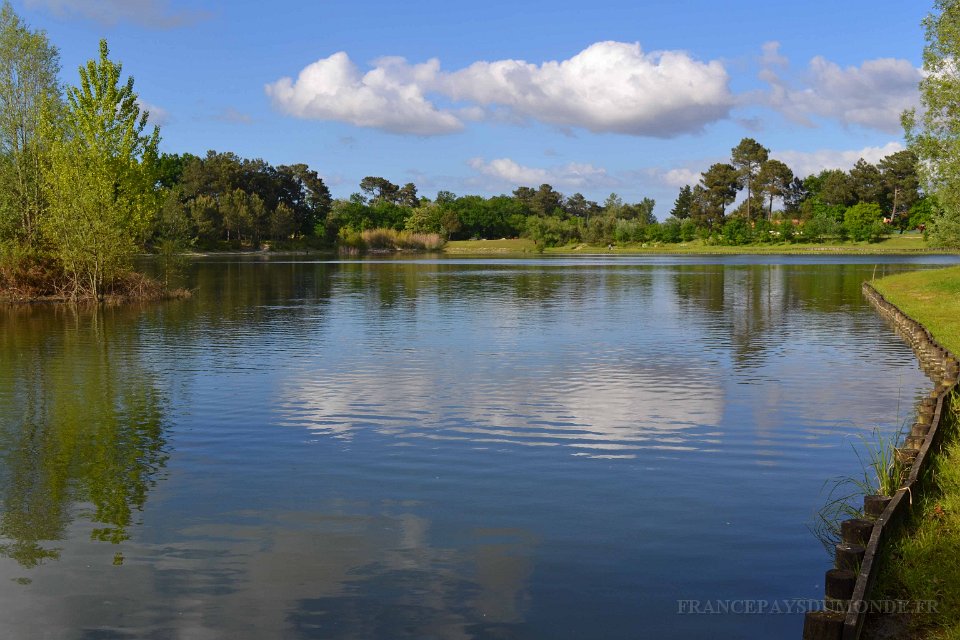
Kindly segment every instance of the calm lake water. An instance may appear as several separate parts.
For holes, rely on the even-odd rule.
[[[185,277],[198,291],[192,300],[93,313],[54,306],[0,307],[0,638],[543,638],[799,638],[803,615],[687,615],[677,601],[819,599],[830,559],[808,527],[825,499],[824,481],[862,472],[853,448],[876,427],[889,433],[908,421],[913,403],[930,388],[911,351],[861,298],[860,284],[872,275],[953,262],[954,258],[598,257],[571,259],[322,262],[223,257],[193,263]]]

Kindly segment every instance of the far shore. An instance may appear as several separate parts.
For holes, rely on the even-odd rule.
[[[892,236],[876,243],[852,242],[757,244],[732,246],[705,243],[699,240],[677,244],[647,243],[641,244],[592,245],[583,243],[556,247],[539,248],[532,240],[523,238],[449,241],[439,252],[417,252],[408,250],[388,252],[372,252],[349,255],[404,256],[437,255],[460,256],[500,256],[529,257],[540,255],[747,255],[960,255],[960,251],[930,248],[921,235],[915,233]],[[322,249],[309,248],[279,249],[268,248],[240,250],[201,250],[184,253],[183,257],[196,258],[231,256],[311,256],[315,255],[342,256],[336,248]]]

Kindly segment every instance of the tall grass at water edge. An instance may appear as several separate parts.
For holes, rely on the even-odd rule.
[[[342,231],[339,243],[342,248],[355,251],[405,251],[428,252],[441,250],[446,243],[443,237],[434,233],[418,233],[406,231],[398,231],[387,228],[371,229],[360,232]]]

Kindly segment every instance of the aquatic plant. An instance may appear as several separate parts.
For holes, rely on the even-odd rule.
[[[904,432],[902,428],[894,434],[885,437],[878,429],[874,429],[871,436],[859,435],[860,447],[852,445],[861,468],[861,475],[839,477],[825,482],[824,487],[831,486],[826,502],[817,512],[813,523],[809,528],[831,554],[840,539],[840,524],[843,520],[863,517],[862,500],[865,495],[893,496],[903,484],[909,466],[899,459],[896,453]]]

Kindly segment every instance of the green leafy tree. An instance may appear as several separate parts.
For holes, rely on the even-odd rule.
[[[691,209],[693,202],[693,195],[691,185],[685,185],[681,189],[670,213],[672,217],[678,220],[683,220],[689,218],[691,213]]]
[[[780,198],[785,200],[789,195],[791,185],[794,179],[792,170],[784,163],[775,159],[770,159],[761,166],[756,178],[757,191],[768,198],[767,219],[772,218],[774,198]]]
[[[534,214],[542,216],[552,216],[562,212],[563,195],[558,192],[549,184],[541,184],[534,195],[530,205]]]
[[[603,207],[604,213],[614,218],[621,217],[625,204],[622,198],[617,193],[611,193],[604,202]]]
[[[880,169],[875,165],[860,158],[849,172],[849,184],[853,194],[853,199],[859,202],[879,204],[883,210],[887,208],[886,195],[884,188],[883,179]]]
[[[578,192],[567,198],[564,204],[564,209],[568,215],[578,218],[585,218],[589,215],[591,208],[591,204],[582,194]]]
[[[253,230],[255,218],[250,195],[241,189],[237,188],[223,197],[220,203],[220,208],[228,241],[233,240],[242,241],[245,234],[249,236]]]
[[[371,204],[382,202],[397,203],[400,192],[400,187],[382,177],[368,176],[361,180],[360,185],[361,192],[363,193]]]
[[[131,258],[142,246],[153,225],[153,220],[160,207],[161,195],[156,187],[159,134],[157,127],[149,134],[145,133],[148,115],[139,108],[132,78],[121,84],[122,66],[110,60],[107,42],[100,42],[100,57],[79,68],[80,84],[67,90],[67,102],[62,121],[51,127],[52,144],[49,163],[44,174],[49,210],[43,219],[42,232],[71,283],[71,296],[101,297],[107,284],[129,269]]]
[[[919,159],[921,177],[926,193],[935,195],[941,210],[933,217],[929,230],[929,239],[934,246],[960,248],[960,107],[960,70],[957,63],[960,58],[960,0],[934,0],[934,11],[923,20],[927,45],[923,55],[925,75],[919,86],[923,111],[918,115],[913,109],[903,115],[903,122],[909,147]]]
[[[672,243],[679,243],[682,239],[682,224],[680,220],[674,217],[670,217],[659,225],[659,239],[665,242]]]
[[[843,229],[841,224],[836,218],[835,214],[827,209],[821,208],[813,213],[803,224],[802,229],[803,234],[808,240],[821,243],[828,237],[839,237],[843,235]]]
[[[731,163],[737,173],[737,187],[747,189],[746,210],[747,218],[752,219],[755,213],[751,211],[751,203],[753,199],[753,184],[764,163],[768,161],[769,150],[752,138],[744,138],[731,152]]]
[[[399,189],[397,199],[398,204],[404,207],[411,208],[417,207],[420,203],[420,199],[417,194],[417,189],[414,183],[408,183]]]
[[[656,223],[656,219],[654,212],[656,204],[655,200],[645,196],[640,202],[631,205],[627,205],[622,208],[620,217],[631,220],[636,220],[641,226],[650,225]]]
[[[270,215],[270,229],[271,237],[276,240],[282,240],[287,239],[296,231],[296,221],[293,209],[284,202],[280,202]]]
[[[795,176],[789,185],[783,198],[784,206],[784,212],[789,216],[796,216],[800,215],[803,202],[808,198],[810,194],[805,187],[803,180]]]
[[[194,231],[195,236],[202,244],[211,245],[219,239],[223,223],[220,209],[216,200],[211,196],[204,194],[191,199],[186,206]]]
[[[702,174],[701,181],[704,190],[705,204],[709,211],[709,220],[723,221],[726,207],[734,201],[736,197],[740,175],[733,165],[725,163],[716,163]]]
[[[921,228],[925,229],[939,212],[939,208],[937,204],[935,196],[925,196],[914,203],[909,212],[909,228]]]
[[[0,240],[7,238],[34,245],[37,239],[38,222],[44,207],[41,168],[49,142],[43,134],[50,129],[42,126],[43,119],[59,109],[62,98],[57,78],[60,68],[58,51],[49,42],[44,32],[30,30],[14,12],[9,2],[4,2],[0,12]]]
[[[443,209],[435,203],[424,203],[412,210],[405,223],[405,230],[417,233],[437,233],[443,235],[447,234],[441,221],[443,213]]]
[[[889,216],[891,223],[902,231],[908,227],[910,218],[909,211],[920,198],[916,155],[908,149],[887,156],[880,161],[879,166],[883,187],[886,193],[885,200],[890,203],[890,211]]]
[[[810,197],[817,197],[823,204],[844,207],[851,206],[857,202],[849,176],[846,172],[836,169],[822,171],[816,175],[807,177],[804,181],[804,186]]]

